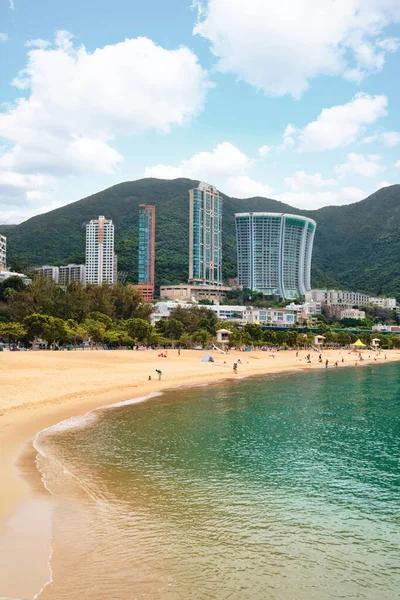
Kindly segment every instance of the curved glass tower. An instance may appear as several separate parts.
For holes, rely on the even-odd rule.
[[[259,291],[267,295],[276,295],[290,299],[302,295],[311,288],[310,278],[312,250],[316,224],[312,219],[296,215],[276,213],[258,213],[239,213],[235,214],[236,228],[238,279],[240,284],[253,290]]]

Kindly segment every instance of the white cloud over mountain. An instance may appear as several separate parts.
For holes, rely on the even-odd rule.
[[[113,145],[113,138],[118,134],[136,134],[150,129],[166,132],[185,123],[202,109],[207,91],[210,86],[207,73],[199,64],[196,55],[186,47],[168,51],[147,38],[126,39],[122,42],[89,52],[83,45],[74,45],[73,35],[66,31],[59,31],[56,35],[54,45],[40,39],[29,43],[27,65],[12,82],[15,87],[27,92],[0,114],[0,138],[7,144],[0,152],[0,179],[7,182],[3,192],[3,205],[7,195],[22,203],[29,200],[27,193],[38,193],[46,183],[47,177],[113,172],[124,158]]]
[[[348,153],[346,162],[335,167],[335,173],[342,178],[350,174],[355,174],[364,177],[375,177],[384,171],[385,167],[379,163],[381,157],[375,154],[366,156],[358,153]]]
[[[308,174],[304,171],[300,170],[301,171],[296,171],[295,175],[284,179],[285,184],[293,191],[296,192],[304,190],[308,186],[320,188],[321,187],[330,187],[336,185],[337,181],[334,179],[324,179],[320,173]]]
[[[219,144],[210,152],[200,152],[194,155],[190,158],[182,161],[180,165],[174,166],[161,164],[145,168],[145,177],[154,177],[158,178],[171,179],[179,177],[185,177],[203,180],[211,182],[215,178],[227,178],[246,173],[252,164],[252,161],[242,152],[236,147],[227,141]]]
[[[289,94],[298,98],[307,88],[311,80],[320,75],[340,76],[359,83],[366,75],[381,70],[385,62],[386,53],[396,51],[399,45],[398,38],[384,37],[384,30],[393,23],[400,21],[400,4],[398,0],[282,0],[278,2],[262,0],[195,0],[194,4],[198,7],[198,19],[194,32],[209,40],[211,51],[217,59],[217,68],[220,72],[233,74],[252,86],[274,96]]]
[[[382,95],[373,96],[366,94],[359,93],[348,103],[323,109],[315,121],[310,122],[300,130],[296,130],[299,143],[299,150],[305,152],[314,152],[324,150],[329,150],[347,146],[356,141],[367,126],[372,124],[387,114],[387,106],[388,102],[386,96]]]
[[[314,209],[329,205],[341,205],[356,202],[365,198],[367,194],[358,188],[349,187],[345,187],[337,191],[299,192],[285,192],[275,196],[276,199],[295,207],[305,209]]]

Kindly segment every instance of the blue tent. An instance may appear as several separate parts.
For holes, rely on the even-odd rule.
[[[214,362],[214,360],[212,356],[211,355],[208,355],[204,356],[201,360],[201,362]]]

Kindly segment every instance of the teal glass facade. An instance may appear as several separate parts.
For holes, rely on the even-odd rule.
[[[284,298],[294,298],[305,294],[311,287],[310,274],[313,243],[316,223],[311,219],[300,216],[275,213],[239,213],[235,215],[236,225],[238,276],[239,283],[245,287],[262,292],[267,295],[278,295]]]
[[[189,281],[209,285],[222,285],[222,238],[221,234],[222,200],[216,188],[207,184],[201,183],[198,188],[189,191],[190,211],[190,244],[189,253],[190,257],[189,268]]]
[[[139,205],[139,237],[138,260],[138,283],[141,284],[154,285],[154,281],[155,233],[155,207],[148,205]]]

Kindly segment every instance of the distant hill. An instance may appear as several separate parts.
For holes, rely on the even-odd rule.
[[[189,179],[164,180],[147,178],[131,182],[125,182],[63,207],[32,218],[17,226],[0,226],[0,232],[7,234],[9,261],[23,259],[37,266],[49,263],[53,264],[84,260],[86,222],[102,214],[114,221],[116,229],[116,249],[119,259],[119,269],[124,272],[127,281],[135,282],[137,278],[138,208],[139,203],[155,204],[156,208],[156,284],[178,283],[188,278],[188,191],[199,183]],[[265,211],[287,212],[309,216],[316,220],[317,226],[314,246],[312,278],[314,287],[326,285],[384,294],[400,294],[400,185],[393,185],[380,190],[360,202],[344,206],[332,206],[312,211],[300,210],[272,199],[262,198],[237,199],[224,196],[223,241],[224,277],[236,277],[236,254],[234,212]]]

